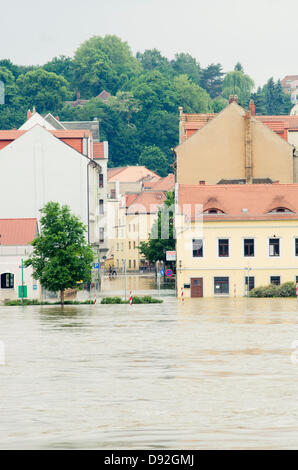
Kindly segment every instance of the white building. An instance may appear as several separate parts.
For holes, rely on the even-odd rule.
[[[40,295],[40,287],[38,282],[33,279],[31,266],[22,270],[22,260],[25,260],[32,251],[33,248],[29,245],[35,237],[38,231],[38,224],[36,219],[32,218],[26,219],[0,219],[0,301],[7,299],[14,299],[22,297],[22,287],[23,285],[23,296],[32,299],[37,299]]]
[[[61,204],[67,204],[75,215],[79,216],[88,229],[88,239],[91,244],[98,246],[99,240],[99,220],[98,197],[99,177],[100,169],[97,163],[91,157],[89,149],[93,150],[91,133],[82,134],[83,131],[51,131],[38,124],[28,130],[10,131],[0,131],[0,218],[33,218],[40,219],[40,210],[48,201],[55,201]]]

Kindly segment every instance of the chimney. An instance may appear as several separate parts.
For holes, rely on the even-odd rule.
[[[246,183],[252,184],[252,144],[251,123],[251,113],[252,112],[248,111],[245,114],[245,166],[245,173]]]
[[[57,116],[54,118],[58,121],[60,121],[59,116]]]
[[[77,95],[76,96],[78,101],[80,98],[80,91],[77,91]]]
[[[29,120],[31,118],[32,114],[31,110],[29,109],[27,112],[27,120]]]
[[[229,104],[233,103],[231,102],[236,102],[238,105],[238,97],[235,93],[235,95],[230,95],[229,98]]]
[[[252,116],[255,116],[255,104],[253,100],[250,100],[249,105],[249,109],[250,111]]]

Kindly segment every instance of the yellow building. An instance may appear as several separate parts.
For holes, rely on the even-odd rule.
[[[119,209],[118,218],[115,229],[115,236],[113,254],[114,252],[114,265],[117,271],[122,271],[125,264],[127,271],[139,271],[148,267],[148,263],[140,253],[138,248],[141,242],[147,241],[152,229],[153,224],[156,219],[159,207],[162,206],[166,198],[165,192],[161,191],[145,191],[140,194],[126,194],[122,199],[122,203]]]
[[[229,182],[253,183],[268,182],[292,183],[298,179],[297,159],[293,155],[294,147],[287,140],[288,133],[283,122],[273,122],[271,117],[255,117],[253,105],[248,112],[240,106],[233,100],[220,114],[183,114],[180,108],[180,133],[179,144],[174,151],[176,159],[176,181],[180,184],[215,184]]]
[[[251,288],[272,283],[276,284],[298,280],[298,184],[285,185],[281,184],[261,184],[257,185],[214,185],[206,186],[180,185],[176,189],[177,282],[178,296],[184,290],[184,297],[197,297],[242,296]]]

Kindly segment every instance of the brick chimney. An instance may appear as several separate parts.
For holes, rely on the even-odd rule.
[[[57,116],[54,118],[58,121],[60,121],[60,120],[59,116]]]
[[[27,112],[27,120],[29,120],[31,118],[32,114],[31,110],[29,109]]]
[[[229,104],[233,103],[231,102],[236,102],[238,105],[238,96],[236,95],[230,95],[229,98]]]
[[[255,104],[253,100],[250,100],[249,105],[249,109],[250,111],[252,116],[255,116]]]

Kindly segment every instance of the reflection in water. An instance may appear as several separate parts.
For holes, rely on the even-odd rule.
[[[298,338],[298,307],[295,299],[193,299],[182,302],[168,296],[162,305],[91,305],[56,307],[0,307],[0,340],[6,342],[7,364],[0,367],[1,418],[0,423],[0,448],[93,448],[106,449],[245,448],[297,448],[298,434],[298,414],[297,391],[298,365],[291,362],[291,343]]]

